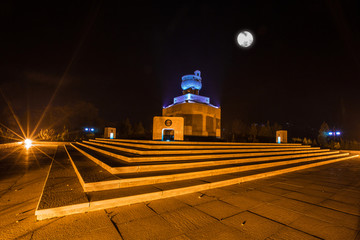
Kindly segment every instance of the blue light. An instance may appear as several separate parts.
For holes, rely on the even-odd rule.
[[[89,129],[93,132],[94,132],[94,128]]]
[[[328,132],[328,136],[329,134],[330,136],[333,135],[333,132]]]
[[[183,103],[187,100],[190,101],[192,101],[200,103],[208,104],[210,103],[210,99],[207,97],[202,96],[194,94],[189,93],[181,96],[179,96],[174,98],[174,104]]]
[[[338,132],[337,130],[336,135],[340,135],[341,134],[339,130]]]
[[[87,128],[85,128],[85,131],[89,131],[89,129]]]
[[[196,72],[195,70],[195,75],[185,75],[182,77],[182,81],[181,86],[183,90],[186,90],[191,88],[194,89],[200,90],[202,87],[201,78],[200,73],[201,75],[201,72],[197,70]]]

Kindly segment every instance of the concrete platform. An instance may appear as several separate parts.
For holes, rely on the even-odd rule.
[[[115,145],[131,148],[144,150],[148,149],[155,150],[162,150],[169,149],[176,150],[187,149],[185,150],[192,149],[202,149],[200,150],[209,149],[229,149],[252,148],[275,148],[280,147],[278,148],[291,147],[310,147],[309,145],[293,144],[285,144],[263,143],[254,143],[256,144],[248,143],[233,143],[211,144],[203,142],[203,143],[199,142],[198,144],[194,144],[194,142],[185,142],[185,145],[183,142],[175,142],[172,144],[165,144],[163,143],[159,144],[155,144],[151,141],[137,142],[127,142],[127,140],[117,139],[108,139],[97,138],[88,140],[92,142],[105,143],[111,143]],[[183,143],[179,145],[178,143]]]
[[[130,173],[134,173],[166,170],[183,169],[224,165],[244,163],[249,162],[256,162],[278,160],[285,159],[300,158],[322,156],[337,154],[339,151],[322,151],[316,150],[313,152],[302,152],[299,154],[289,154],[272,156],[270,153],[269,156],[261,157],[254,156],[249,158],[247,154],[236,155],[241,158],[233,157],[227,157],[223,155],[220,155],[221,158],[212,158],[210,161],[207,155],[200,159],[186,160],[156,161],[152,162],[148,161],[144,162],[128,162],[85,146],[78,144],[70,144],[75,148],[94,162],[113,174]]]
[[[68,146],[68,154],[74,168],[72,177],[74,186],[80,184],[86,194],[87,202],[75,203],[69,203],[65,200],[56,201],[60,205],[45,207],[49,197],[54,190],[47,192],[49,188],[45,186],[43,194],[36,212],[38,219],[42,219],[81,212],[85,212],[114,207],[177,196],[235,184],[277,175],[290,172],[350,159],[358,156],[350,156],[346,153],[308,158],[301,158],[284,161],[278,161],[262,163],[261,164],[253,163],[241,166],[224,167],[217,169],[195,169],[179,170],[171,172],[161,172],[145,173],[142,175],[113,175],[76,150],[75,148]],[[60,155],[64,165],[68,160],[64,155]],[[51,170],[48,179],[54,179],[53,175],[55,171]],[[80,199],[85,202],[85,197],[75,197],[75,199]],[[78,176],[79,181],[73,177],[74,173]],[[70,195],[76,193],[70,191]],[[64,196],[69,197],[66,193]],[[62,150],[60,154],[64,154]],[[57,198],[61,198],[60,194]],[[61,192],[61,190],[54,192]]]
[[[304,146],[300,145],[290,146],[286,145],[282,146],[281,144],[277,145],[267,146],[269,145],[258,145],[254,146],[250,145],[238,145],[235,147],[228,149],[220,149],[216,146],[212,146],[212,148],[202,149],[192,149],[192,146],[188,145],[188,147],[184,149],[168,149],[162,148],[164,149],[149,150],[141,148],[131,147],[126,146],[122,147],[118,144],[112,141],[83,141],[83,143],[116,150],[132,154],[141,155],[148,155],[152,156],[163,155],[171,155],[194,154],[206,154],[227,153],[250,152],[262,152],[275,151],[273,150],[280,151],[284,151],[293,150],[293,151],[306,149],[311,147],[309,146]],[[310,148],[312,149],[319,149],[321,148],[315,147]]]
[[[76,149],[69,146],[69,157],[73,164],[85,192],[122,188],[147,185],[152,184],[195,179],[226,174],[230,174],[259,169],[263,171],[268,171],[269,168],[276,167],[283,167],[284,169],[295,164],[300,164],[304,165],[309,163],[313,163],[321,161],[324,165],[328,161],[346,159],[348,155],[347,153],[335,154],[324,156],[301,158],[289,159],[282,159],[282,161],[272,161],[268,160],[260,162],[253,159],[246,159],[238,164],[231,163],[225,164],[221,166],[217,165],[213,166],[209,165],[195,168],[187,168],[167,169],[165,164],[163,171],[147,172],[125,173],[114,175],[93,162],[83,154],[79,156],[80,152],[77,152]]]
[[[59,214],[63,215],[68,215],[76,213],[85,212],[89,206],[88,200],[86,195],[71,164],[71,162],[68,158],[64,146],[59,146],[54,159],[51,164],[49,172],[35,213],[38,217],[37,220],[59,216]]]
[[[277,143],[249,143],[229,142],[204,142],[184,141],[173,141],[165,142],[163,141],[145,140],[121,139],[114,139],[100,138],[96,138],[96,140],[101,140],[119,142],[125,143],[144,144],[156,146],[156,145],[160,145],[167,146],[171,145],[175,146],[188,145],[192,146],[196,145],[200,145],[204,146],[208,145],[212,146],[216,145],[217,146],[233,146],[254,145],[272,145],[274,146],[279,144]],[[302,144],[292,143],[285,143],[281,145],[296,146],[302,146]]]
[[[352,240],[359,239],[360,224],[360,162],[359,158],[347,160],[271,177],[173,197],[90,212],[36,221],[35,211],[37,203],[42,191],[42,186],[46,179],[51,160],[48,156],[53,157],[53,148],[47,150],[42,147],[41,151],[34,150],[29,156],[21,149],[12,152],[8,149],[0,151],[0,169],[1,173],[0,184],[4,190],[0,191],[0,239],[64,239],[226,239],[348,239]],[[85,193],[88,198],[97,199],[95,195]],[[159,184],[155,187],[166,189],[166,184]],[[61,164],[60,159],[54,158]],[[45,152],[47,156],[40,152]]]
[[[150,155],[144,156],[123,151],[118,148],[113,146],[109,148],[107,144],[89,144],[85,143],[75,143],[77,144],[110,156],[130,163],[139,162],[156,162],[154,161],[162,162],[166,161],[193,160],[209,159],[230,158],[246,157],[265,156],[284,155],[289,154],[305,153],[324,152],[329,151],[329,149],[309,148],[299,148],[265,149],[240,149],[233,152],[216,153],[218,154],[212,153],[210,149],[205,153],[192,153],[174,154],[177,152],[173,152],[173,154]]]

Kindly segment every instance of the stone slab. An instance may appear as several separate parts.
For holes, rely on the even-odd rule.
[[[209,215],[214,217],[219,220],[222,220],[226,218],[230,217],[239,213],[242,211],[241,208],[234,206],[222,201],[213,201],[205,203],[195,206],[195,208]]]
[[[114,219],[114,222],[124,238],[125,239],[133,240],[152,239],[168,239],[180,235],[182,232],[172,226],[163,218],[157,215],[149,217],[137,219],[133,221],[119,224]]]
[[[83,188],[85,192],[104,190],[118,188],[120,187],[120,179],[103,168],[95,163],[86,156],[71,146],[67,146],[66,148],[69,158],[71,161],[75,171]]]
[[[62,188],[60,188],[51,196],[62,200],[53,201],[59,205],[53,206],[46,206],[49,214],[53,214],[57,212],[60,214],[65,214],[67,205],[69,211],[67,213],[81,212],[90,211],[133,204],[141,202],[150,201],[191,193],[208,190],[210,189],[253,180],[270,176],[273,176],[291,171],[294,171],[306,168],[310,166],[318,166],[319,162],[311,163],[310,164],[300,165],[290,165],[290,168],[285,167],[285,169],[279,168],[272,168],[262,169],[251,173],[254,175],[236,175],[226,174],[219,176],[219,178],[209,182],[201,178],[197,179],[178,181],[133,187],[129,187],[121,189],[92,192],[74,197],[67,198],[67,195],[61,199]],[[276,199],[278,196],[263,192],[258,192],[257,195],[262,196],[268,200],[270,195]],[[332,163],[337,161],[349,159],[354,156],[332,160],[322,161],[320,164]],[[65,191],[69,196],[78,193],[74,190],[70,192]],[[49,199],[52,198],[45,193],[43,196]],[[69,202],[69,205],[63,203]],[[70,173],[68,177],[72,177]],[[40,211],[36,211],[39,215]],[[53,183],[51,186],[56,186]],[[74,187],[73,189],[78,189]]]
[[[138,143],[133,143],[114,140],[104,139],[100,139],[98,138],[94,140],[92,139],[89,141],[93,142],[108,143],[125,147],[132,147],[136,149],[157,149],[161,150],[166,149],[224,149],[229,148],[227,149],[236,148],[273,148],[292,147],[296,146],[297,147],[309,148],[309,145],[303,145],[281,144],[248,144],[250,143],[227,144],[225,143],[221,145],[219,144],[208,144],[204,145],[196,144],[192,144],[195,142],[188,142],[188,144],[160,144]]]
[[[247,157],[266,156],[277,155],[275,156],[297,154],[329,152],[329,149],[301,149],[294,151],[290,149],[285,149],[282,151],[277,151],[273,149],[268,149],[265,151],[260,151],[252,150],[243,152],[244,150],[238,153],[227,153],[217,154],[213,153],[201,154],[174,154],[168,155],[163,153],[160,155],[154,155],[142,156],[137,154],[127,153],[115,148],[117,147],[107,148],[106,145],[107,144],[95,145],[81,143],[77,143],[77,144],[110,156],[121,160],[130,163],[158,162],[174,161],[178,161],[210,159],[217,159],[232,158]]]
[[[189,236],[189,239],[196,239],[213,240],[223,239],[232,240],[230,239],[236,240],[243,239],[250,240],[257,239],[245,232],[219,222],[216,223],[207,225],[204,227],[186,233],[187,236]]]
[[[50,169],[42,194],[37,207],[36,214],[39,220],[51,217],[60,216],[84,211],[89,205],[88,200],[82,189],[81,185],[68,158],[64,147],[59,147]],[[64,174],[64,178],[59,172]]]
[[[258,152],[281,151],[290,151],[288,150],[300,151],[305,149],[309,149],[316,150],[321,149],[318,147],[305,148],[302,146],[283,147],[269,148],[271,149],[258,147],[249,149],[250,148],[242,148],[240,147],[236,149],[196,149],[190,149],[186,148],[184,149],[164,150],[166,149],[160,150],[144,150],[133,148],[126,147],[122,147],[118,145],[107,142],[83,141],[83,143],[105,148],[111,149],[127,153],[127,154],[148,155],[153,155],[151,156],[160,155],[169,155],[198,154],[203,154],[226,153],[249,152]]]
[[[188,206],[169,212],[167,212],[160,215],[164,219],[177,229],[184,233],[195,230],[210,224],[216,223],[216,219],[200,211],[195,208]]]
[[[317,237],[324,239],[355,239],[356,234],[357,236],[357,231],[348,228],[340,225],[336,225],[332,223],[330,223],[314,218],[307,216],[302,216],[302,217],[296,220],[290,224],[290,226],[297,229]]]
[[[35,231],[31,239],[95,239],[99,240],[104,239],[122,239],[114,226],[111,221],[107,216],[104,211],[98,211],[96,212],[92,212],[80,215],[74,215],[68,216],[64,218],[57,219],[56,224],[49,224],[41,228],[41,230]]]
[[[95,139],[110,141],[136,143],[156,145],[279,145],[278,143],[249,143],[229,142],[202,142],[182,141],[174,141],[166,142],[162,141],[144,140],[123,139],[111,139],[101,138],[97,138]],[[303,144],[291,143],[282,143],[283,144],[279,144],[285,146],[287,145],[294,146],[300,146]]]

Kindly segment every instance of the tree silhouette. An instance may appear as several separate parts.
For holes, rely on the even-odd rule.
[[[125,138],[128,138],[132,137],[134,132],[133,129],[132,125],[129,119],[130,118],[126,118],[122,125],[122,127],[120,135]]]
[[[134,136],[137,137],[144,137],[145,135],[145,128],[143,126],[142,122],[137,122],[139,123],[135,124],[134,129]]]
[[[318,139],[318,144],[323,147],[327,147],[328,146],[327,135],[328,131],[329,133],[329,128],[328,124],[324,121],[321,125],[319,130]]]
[[[249,131],[249,140],[253,142],[257,142],[257,135],[258,131],[257,128],[257,124],[253,123],[254,124],[251,124]]]

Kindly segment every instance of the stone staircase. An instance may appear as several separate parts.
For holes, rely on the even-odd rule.
[[[54,206],[49,207],[50,194],[46,193],[47,189],[54,191],[55,186],[51,182],[57,183],[56,178],[61,182],[61,176],[52,177],[51,170],[46,184],[36,213],[38,219],[42,219],[114,207],[191,193],[234,184],[322,165],[353,158],[358,156],[299,144],[241,143],[207,142],[165,142],[138,140],[112,139],[98,139],[66,145],[62,151],[66,153],[70,161],[68,169],[75,171],[77,178],[73,176],[71,181],[78,180],[79,190],[74,198],[81,199],[80,203],[69,200]],[[68,193],[67,199],[71,199],[71,193]]]

